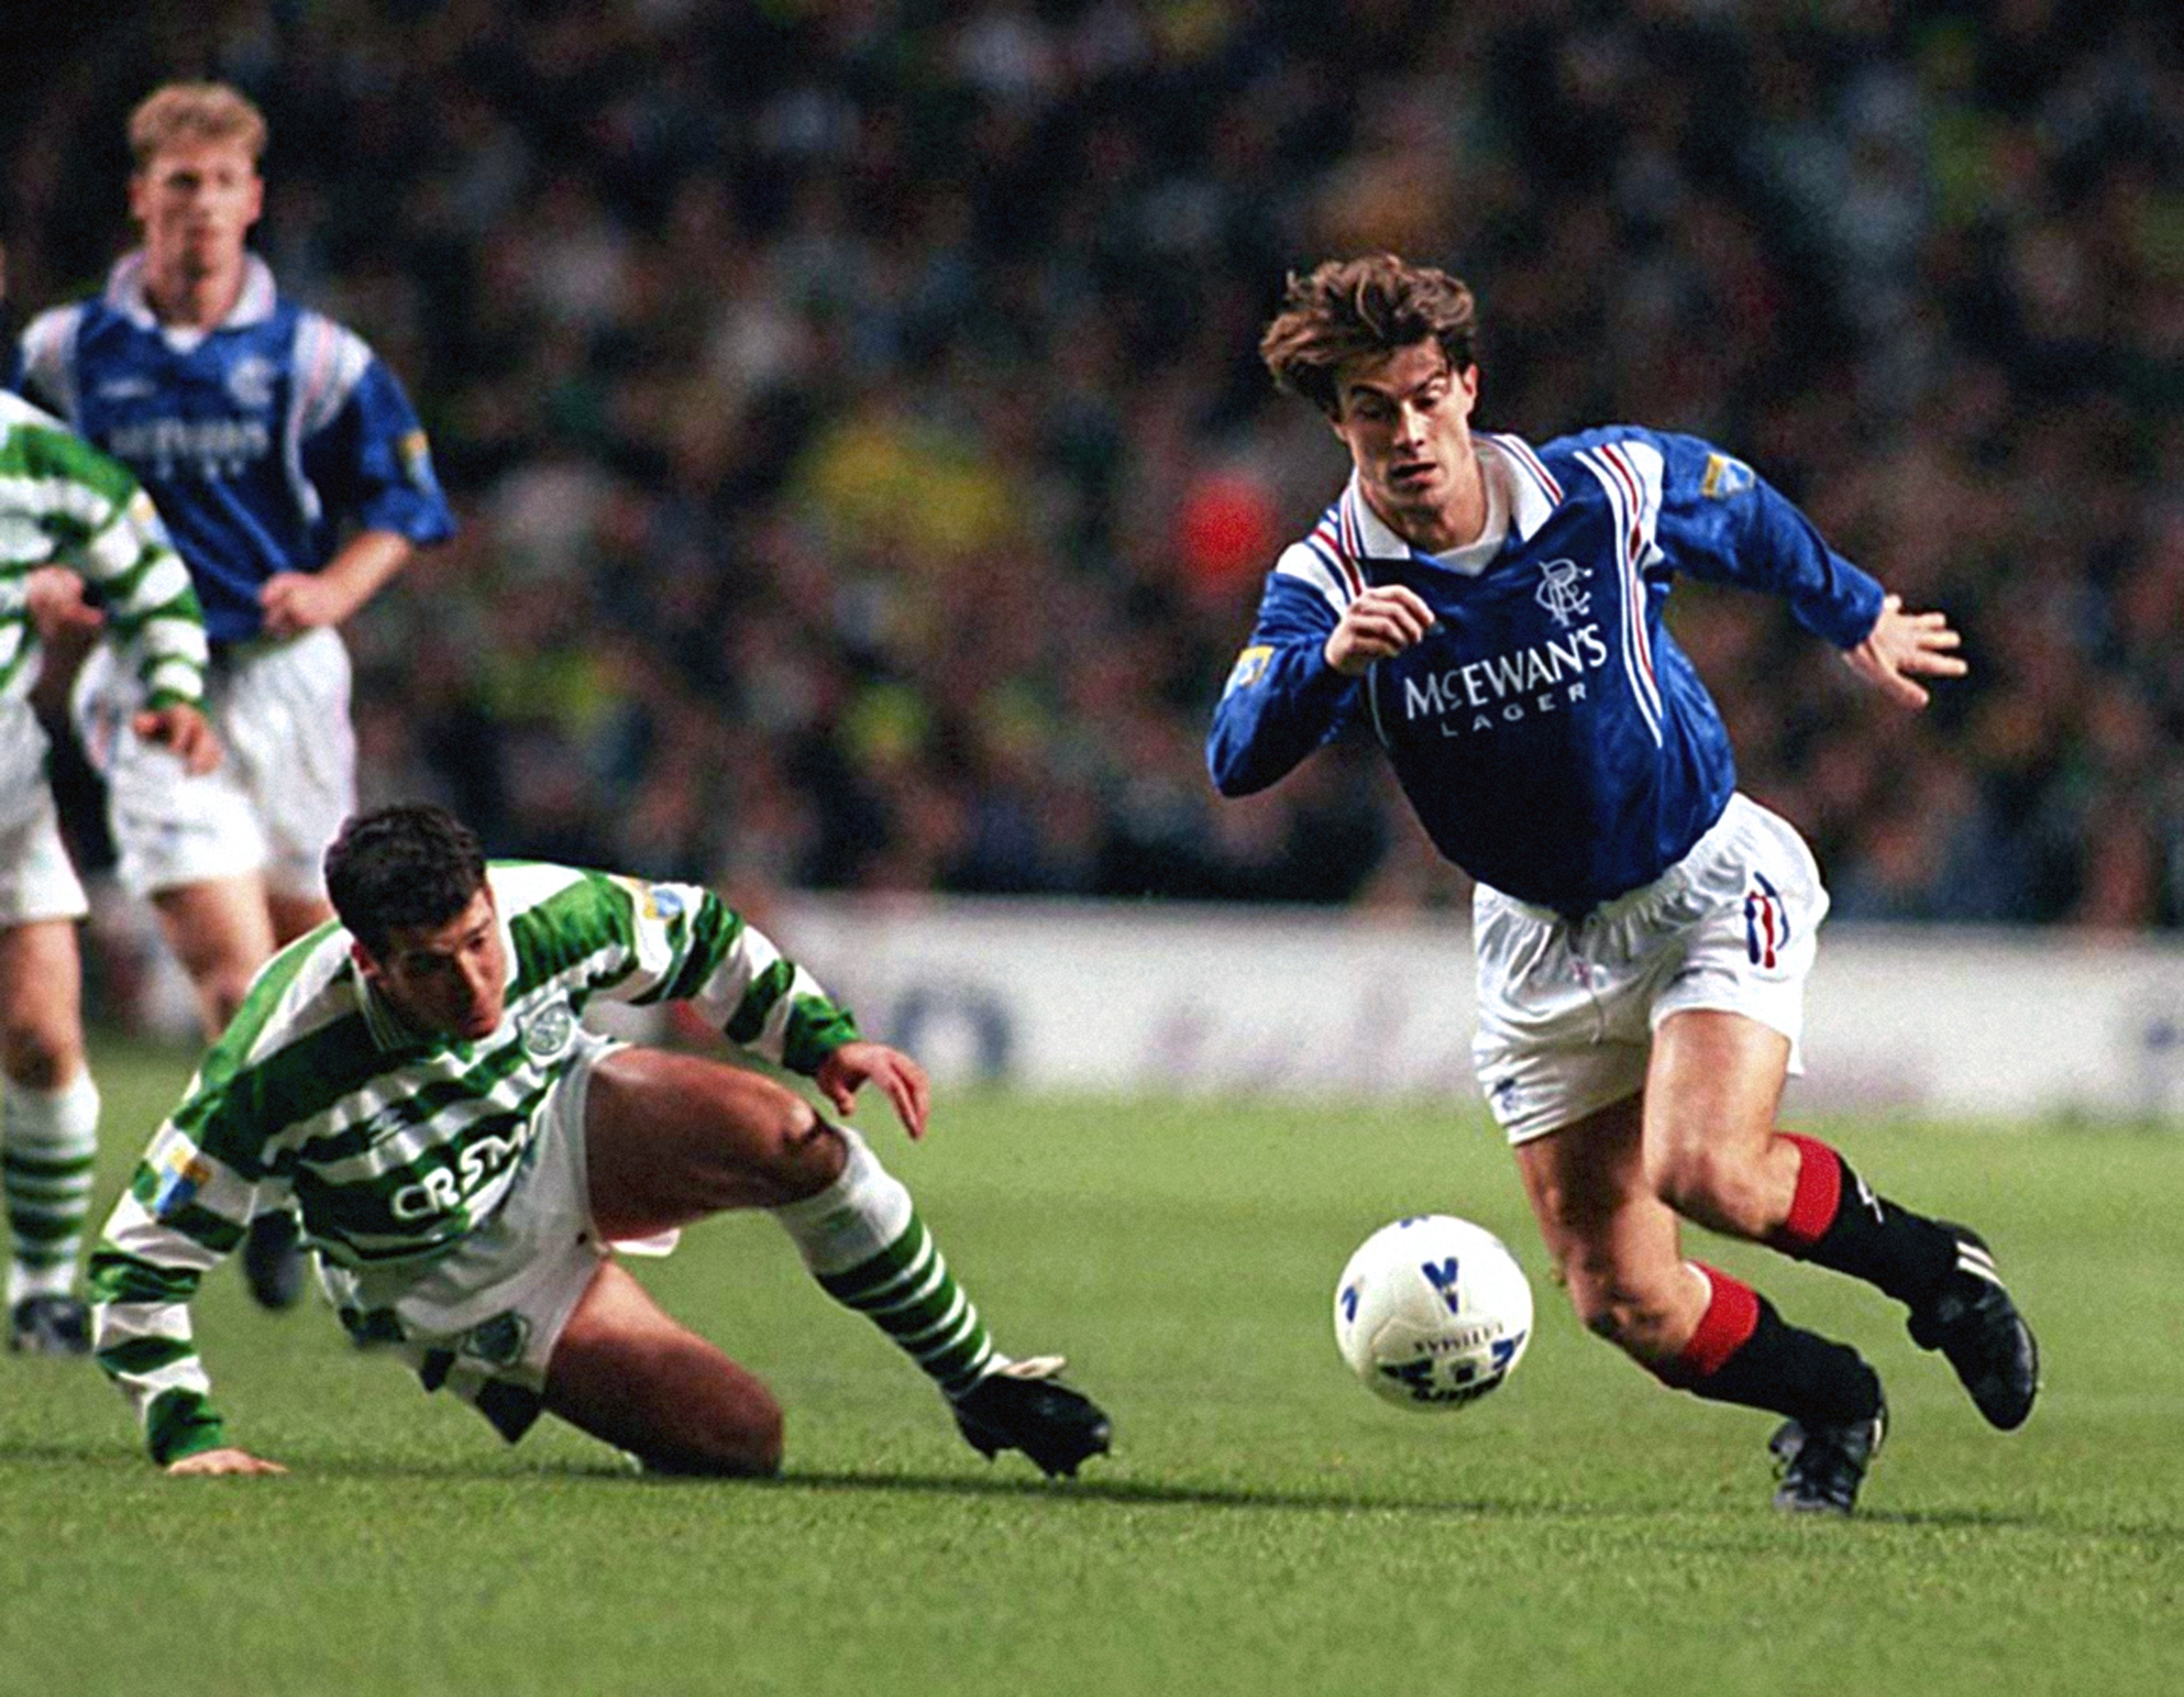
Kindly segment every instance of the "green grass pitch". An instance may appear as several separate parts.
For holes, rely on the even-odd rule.
[[[200,1336],[235,1437],[294,1469],[280,1480],[169,1481],[148,1466],[102,1377],[81,1364],[0,1357],[0,1691],[31,1694],[753,1693],[1752,1694],[2159,1692],[2184,1688],[2184,1136],[2046,1128],[1825,1126],[1884,1189],[1985,1230],[2043,1341],[2048,1390],[2026,1429],[1997,1436],[1873,1293],[1736,1245],[1699,1247],[1767,1288],[1791,1317],[1855,1339],[1885,1375],[1897,1423],[1853,1522],[1817,1524],[1772,1511],[1764,1417],[1668,1394],[1580,1332],[1549,1283],[1505,1152],[1482,1120],[1459,1110],[953,1097],[917,1149],[868,1113],[867,1132],[907,1182],[1006,1349],[1062,1352],[1117,1420],[1117,1452],[1073,1484],[1045,1483],[1017,1456],[989,1466],[961,1444],[933,1392],[866,1323],[825,1300],[769,1221],[733,1217],[697,1227],[674,1259],[638,1269],[669,1308],[770,1378],[790,1412],[788,1475],[764,1485],[640,1480],[604,1449],[550,1423],[509,1450],[471,1413],[347,1345],[322,1308],[264,1317],[222,1268],[199,1303]],[[1433,1209],[1468,1214],[1506,1236],[1535,1279],[1541,1319],[1521,1372],[1496,1395],[1455,1414],[1416,1417],[1371,1399],[1338,1364],[1329,1318],[1334,1277],[1353,1244],[1388,1217]],[[101,1052],[109,1196],[185,1070],[176,1055],[109,1046]]]

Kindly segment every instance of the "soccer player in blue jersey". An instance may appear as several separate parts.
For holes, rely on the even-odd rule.
[[[22,336],[16,387],[131,468],[154,501],[192,574],[213,648],[209,704],[228,758],[216,772],[195,776],[130,729],[139,687],[109,655],[93,654],[75,686],[75,711],[86,749],[106,781],[123,885],[152,900],[167,940],[193,982],[208,1035],[224,1029],[255,971],[276,947],[330,917],[319,857],[356,801],[349,661],[337,628],[401,570],[415,548],[448,537],[454,520],[434,478],[425,436],[397,380],[356,335],[284,298],[247,242],[262,209],[265,123],[253,103],[226,85],[191,83],[159,87],[131,114],[130,206],[142,245],[116,264],[101,296],[39,314]],[[246,1264],[259,1300],[286,1306],[301,1287],[285,1221],[259,1227]]]
[[[1808,848],[1791,826],[1740,793],[1722,718],[1662,620],[1675,573],[1773,593],[1889,700],[1915,709],[1929,698],[1920,678],[1962,676],[1958,637],[1939,613],[1914,613],[1825,544],[1806,518],[1741,461],[1691,437],[1615,426],[1535,445],[1470,427],[1479,386],[1473,296],[1446,273],[1384,255],[1329,263],[1291,281],[1260,351],[1280,387],[1318,405],[1351,454],[1351,480],[1310,535],[1280,555],[1214,718],[1208,763],[1223,795],[1268,787],[1353,721],[1368,724],[1436,848],[1474,876],[1480,1087],[1508,1138],[1557,1276],[1585,1323],[1671,1387],[1787,1416],[1773,1439],[1783,1509],[1848,1513],[1887,1424],[1879,1378],[1855,1349],[1789,1324],[1749,1285],[1682,1255],[1680,1218],[1865,1279],[1906,1305],[1914,1340],[1944,1355],[1989,1422],[2009,1430],[2028,1417],[2038,1387],[2036,1345],[1978,1235],[1882,1199],[1826,1143],[1776,1127],[1785,1077],[1797,1070],[1803,987],[1828,899]]]

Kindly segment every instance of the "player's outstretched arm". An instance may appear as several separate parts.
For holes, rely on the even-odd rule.
[[[1898,704],[1914,709],[1927,705],[1930,693],[1915,680],[1918,676],[1958,677],[1968,674],[1968,664],[1956,653],[1962,639],[1941,612],[1906,613],[1899,596],[1888,594],[1873,628],[1863,642],[1844,652],[1844,659],[1852,670]]]
[[[285,1474],[288,1469],[278,1463],[256,1456],[239,1448],[226,1447],[191,1454],[167,1465],[164,1471],[171,1477],[195,1476],[274,1475]]]
[[[920,1065],[908,1056],[886,1045],[860,1039],[844,1043],[825,1056],[814,1076],[816,1083],[840,1114],[853,1113],[858,1092],[867,1082],[876,1086],[886,1097],[909,1136],[915,1141],[924,1135],[929,1114],[930,1093],[928,1077]]]

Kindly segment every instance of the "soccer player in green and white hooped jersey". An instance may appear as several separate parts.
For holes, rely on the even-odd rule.
[[[87,911],[84,893],[63,845],[45,770],[47,742],[29,702],[40,659],[31,590],[36,572],[64,562],[102,590],[104,631],[144,691],[134,728],[184,771],[209,771],[220,759],[219,745],[201,711],[207,639],[189,576],[131,474],[29,403],[0,392],[0,1067],[6,1077],[0,1155],[12,1249],[4,1290],[11,1350],[79,1355],[89,1348],[83,1306],[71,1293],[92,1179],[99,1097],[85,1063],[75,922]]]
[[[326,855],[328,887],[340,920],[298,940],[269,963],[150,1148],[92,1261],[98,1358],[136,1408],[154,1460],[176,1474],[280,1471],[228,1441],[192,1339],[188,1305],[204,1273],[239,1243],[253,1215],[292,1197],[343,1320],[355,1340],[400,1351],[428,1388],[454,1390],[513,1443],[544,1410],[666,1472],[757,1475],[779,1467],[783,1414],[760,1381],[665,1315],[611,1255],[732,1207],[770,1209],[829,1294],[872,1318],[939,1385],[968,1441],[988,1455],[1016,1447],[1050,1474],[1068,1474],[1109,1444],[1105,1415],[1054,1377],[1055,1358],[1013,1362],[998,1354],[901,1186],[859,1138],[772,1079],[714,1060],[603,1039],[580,1024],[589,1000],[689,1001],[744,1049],[809,1077],[842,1114],[867,1082],[882,1091],[913,1138],[926,1129],[928,1084],[910,1057],[861,1037],[849,1013],[710,891],[538,864],[486,864],[474,835],[442,809],[410,804],[353,818]]]

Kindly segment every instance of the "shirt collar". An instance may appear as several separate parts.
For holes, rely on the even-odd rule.
[[[1530,447],[1514,435],[1479,433],[1473,439],[1485,476],[1498,478],[1508,503],[1511,537],[1526,542],[1545,524],[1562,498],[1562,490]],[[1411,559],[1417,551],[1379,518],[1364,497],[1354,469],[1341,501],[1344,532],[1359,558],[1379,559]]]
[[[431,1039],[416,1031],[352,960],[349,968],[355,975],[359,1002],[368,1030],[379,1050],[386,1053],[427,1046]]]
[[[1373,559],[1407,559],[1413,556],[1413,548],[1381,520],[1363,495],[1359,477],[1354,469],[1341,500],[1341,525],[1346,548],[1357,558]]]
[[[104,295],[105,304],[125,315],[142,329],[162,328],[145,292],[145,256],[141,249],[125,255],[110,270]],[[271,316],[276,306],[276,287],[269,266],[255,253],[246,254],[243,285],[231,311],[215,329],[233,329],[262,322]]]
[[[1512,531],[1518,541],[1527,542],[1545,525],[1563,498],[1563,488],[1530,445],[1520,437],[1507,433],[1481,433],[1476,439],[1495,453],[1506,470],[1505,491],[1509,497]]]

